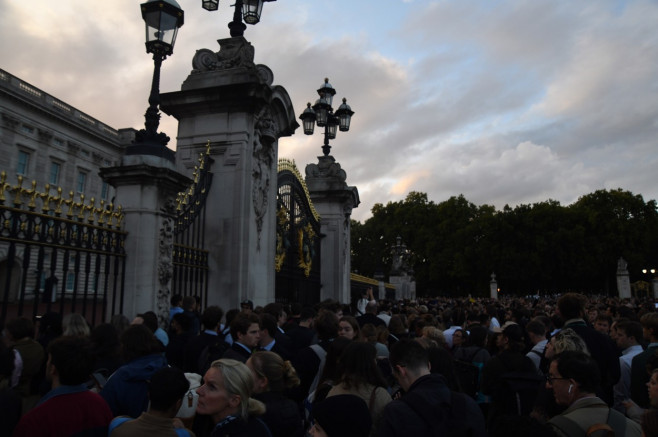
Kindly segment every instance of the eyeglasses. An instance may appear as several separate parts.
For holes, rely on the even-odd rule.
[[[567,380],[571,378],[558,377],[555,377],[548,375],[546,377],[547,384],[552,385],[554,380]]]

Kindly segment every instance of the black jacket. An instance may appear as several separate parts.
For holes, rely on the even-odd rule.
[[[449,390],[442,376],[435,374],[430,374],[418,378],[411,386],[402,399],[392,401],[385,407],[379,427],[378,437],[435,436],[457,436],[468,435],[474,437],[486,437],[484,417],[480,409],[473,399],[461,393],[454,393]],[[405,397],[410,397],[405,402]]]
[[[273,437],[300,437],[304,435],[304,429],[302,419],[298,405],[293,401],[285,397],[282,393],[266,392],[252,396],[266,405],[266,413],[260,417],[270,430]]]

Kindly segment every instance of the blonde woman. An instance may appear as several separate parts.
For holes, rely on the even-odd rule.
[[[267,351],[257,351],[252,354],[245,365],[251,370],[254,378],[253,398],[265,403],[266,411],[262,419],[271,431],[273,437],[301,437],[304,433],[303,423],[299,408],[295,402],[284,395],[285,391],[299,385],[300,381],[296,372],[290,361],[284,360],[276,353]]]
[[[63,332],[63,336],[90,337],[91,331],[87,322],[83,316],[77,313],[70,313],[64,317],[62,322]]]
[[[204,377],[204,384],[195,391],[199,395],[196,413],[210,416],[214,424],[211,437],[269,437],[270,433],[267,426],[257,417],[265,413],[265,404],[251,397],[254,384],[252,373],[246,365],[238,361],[230,359],[221,359],[213,362]]]

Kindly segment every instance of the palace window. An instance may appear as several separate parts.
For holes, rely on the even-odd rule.
[[[19,150],[18,155],[18,162],[16,171],[18,175],[21,175],[26,176],[28,171],[29,165],[30,154],[24,151]]]

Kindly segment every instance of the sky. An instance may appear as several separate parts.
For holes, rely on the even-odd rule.
[[[330,153],[347,173],[347,184],[358,188],[361,203],[351,216],[363,223],[374,204],[403,200],[410,191],[424,192],[436,204],[460,194],[476,205],[510,206],[555,200],[565,206],[596,190],[621,188],[643,196],[646,201],[658,198],[658,0],[470,0],[448,1],[408,0],[281,0],[265,3],[260,24],[246,28],[245,37],[255,48],[255,63],[267,65],[274,73],[274,84],[286,88],[298,115],[318,97],[316,91],[327,77],[336,91],[334,109],[344,96],[354,112],[350,132],[339,132]],[[91,2],[87,0],[0,0],[0,68],[115,128],[143,127],[154,62],[144,48],[144,26],[138,1]],[[160,92],[177,91],[192,69],[192,59],[197,49],[220,50],[216,40],[229,37],[233,0],[220,0],[219,12],[203,11],[199,0],[177,0],[185,12],[185,22],[179,32],[173,55],[163,62]],[[319,128],[313,136],[305,136],[300,127],[293,136],[279,139],[279,158],[294,159],[303,175],[306,164],[316,163],[324,140]],[[164,114],[159,127],[175,141],[178,121]]]

